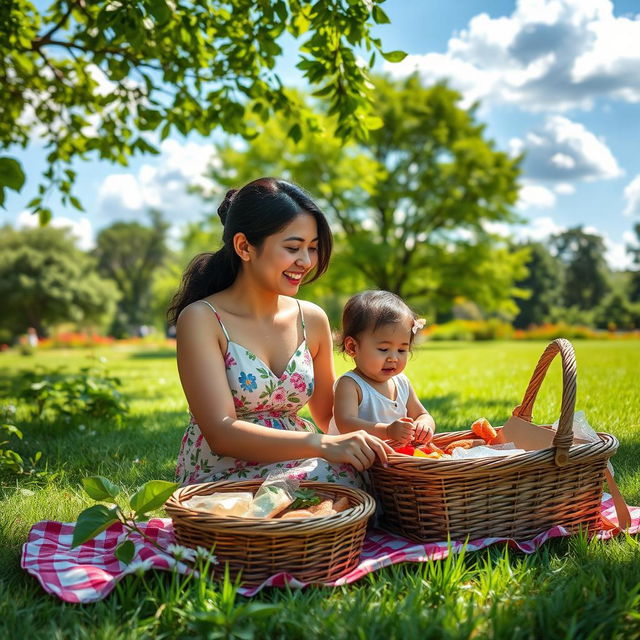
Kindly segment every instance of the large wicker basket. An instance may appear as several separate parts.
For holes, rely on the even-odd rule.
[[[559,339],[550,343],[538,362],[521,404],[514,410],[512,419],[526,422],[533,429],[542,429],[531,422],[531,412],[540,385],[553,358],[560,352],[563,366],[563,394],[559,427],[552,447],[511,456],[456,460],[444,460],[416,458],[398,454],[391,455],[387,469],[377,462],[370,471],[374,492],[382,511],[382,526],[412,540],[426,542],[450,539],[458,540],[508,536],[517,539],[528,539],[558,524],[572,531],[582,528],[590,532],[599,528],[601,495],[607,461],[617,450],[618,440],[610,434],[599,433],[599,442],[571,445],[576,388],[576,367],[574,349],[567,340]],[[434,439],[435,444],[442,446],[463,437],[475,437],[469,430],[438,434]]]
[[[349,509],[331,516],[283,520],[218,516],[187,508],[182,503],[195,495],[206,495],[216,492],[249,491],[255,492],[261,484],[261,480],[226,481],[185,486],[177,490],[165,504],[165,509],[172,519],[177,543],[192,548],[203,547],[207,549],[213,548],[221,567],[228,563],[230,575],[235,578],[240,572],[242,584],[250,586],[260,584],[268,577],[283,571],[304,582],[325,582],[338,578],[357,566],[365,535],[368,521],[375,511],[375,502],[369,494],[357,489],[336,484],[317,482],[301,482],[301,488],[312,489],[320,496],[336,500],[345,496],[349,502]],[[223,575],[219,569],[214,575]]]

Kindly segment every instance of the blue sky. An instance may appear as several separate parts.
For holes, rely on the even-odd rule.
[[[382,38],[386,50],[403,49],[410,55],[400,64],[385,63],[384,70],[398,76],[417,70],[428,83],[445,78],[462,93],[465,104],[480,100],[478,116],[498,148],[514,153],[527,152],[518,209],[528,222],[514,230],[496,226],[495,231],[539,239],[578,223],[604,236],[610,265],[622,269],[630,264],[623,248],[636,239],[631,229],[640,219],[640,5],[636,0],[489,0],[388,0],[382,5],[392,23],[376,27],[375,34]],[[184,221],[197,219],[202,212],[201,202],[185,193],[185,185],[194,182],[207,183],[200,177],[211,158],[211,141],[196,136],[166,139],[160,156],[136,158],[128,168],[96,162],[78,164],[78,193],[87,209],[87,215],[59,207],[52,201],[58,224],[72,224],[85,247],[90,247],[95,231],[117,219],[144,219],[148,207],[164,208],[177,229]],[[29,224],[25,204],[34,196],[38,172],[44,168],[44,149],[36,143],[25,151],[16,152],[28,171],[29,181],[21,194],[8,197],[6,210],[0,213],[0,223]],[[286,83],[300,84],[294,50],[286,46],[287,57],[278,68]]]

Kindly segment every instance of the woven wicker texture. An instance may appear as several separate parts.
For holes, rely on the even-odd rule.
[[[195,495],[208,495],[216,492],[251,491],[255,493],[263,481],[227,481],[191,485],[178,489],[166,503],[165,508],[173,522],[176,539],[179,544],[193,548],[200,546],[208,549],[212,547],[222,567],[228,562],[231,577],[241,572],[242,583],[249,586],[261,584],[266,578],[281,572],[286,572],[305,582],[323,582],[332,580],[352,570],[358,563],[369,519],[375,511],[375,502],[371,496],[360,490],[335,484],[316,482],[301,482],[301,488],[312,489],[322,497],[335,500],[346,496],[350,509],[330,516],[289,520],[216,516],[184,507],[182,503]],[[219,567],[215,574],[219,577],[224,573]]]
[[[560,421],[553,447],[500,458],[493,457],[461,460],[444,460],[417,458],[396,454],[390,455],[388,469],[376,462],[370,471],[374,492],[382,511],[382,525],[391,531],[420,542],[430,542],[448,539],[459,540],[498,536],[528,539],[558,524],[572,531],[582,528],[593,532],[599,528],[601,494],[607,460],[617,451],[618,441],[611,435],[599,432],[600,441],[571,446],[576,390],[576,367],[573,347],[567,340],[558,339],[549,344],[537,364],[521,405],[514,409],[513,415],[530,422],[535,399],[550,363],[557,354],[561,353],[563,370],[563,391]],[[437,434],[433,442],[441,447],[455,440],[475,437],[470,430]]]

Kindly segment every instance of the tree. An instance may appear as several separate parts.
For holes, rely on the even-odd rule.
[[[526,328],[531,325],[540,325],[550,320],[552,310],[562,304],[563,284],[563,267],[559,260],[553,256],[543,244],[536,242],[532,242],[525,245],[529,252],[529,256],[526,266],[528,272],[527,276],[516,283],[518,287],[528,292],[528,297],[522,297],[515,299],[519,310],[514,320],[514,326],[518,328]]]
[[[387,289],[425,307],[446,308],[458,295],[474,301],[487,310],[517,311],[511,300],[514,281],[526,258],[525,251],[512,251],[507,244],[486,231],[487,223],[515,221],[511,208],[518,194],[519,161],[493,148],[493,144],[484,138],[482,125],[476,122],[474,112],[457,106],[461,95],[444,85],[424,88],[416,75],[396,82],[384,77],[375,79],[374,106],[385,124],[363,141],[346,145],[308,129],[297,144],[286,139],[284,121],[274,119],[242,151],[225,144],[219,150],[221,168],[210,174],[221,187],[237,186],[260,174],[282,175],[307,187],[328,212],[346,249],[345,257],[351,269],[360,273],[369,286]]]
[[[117,222],[99,232],[94,253],[97,259],[98,272],[114,281],[121,295],[111,331],[117,337],[133,332],[141,325],[152,323],[151,307],[152,303],[152,287],[155,274],[167,258],[166,235],[168,226],[159,212],[151,211],[152,224],[149,228],[136,222]]]
[[[0,326],[15,335],[22,333],[29,327],[34,327],[40,335],[46,334],[55,324],[70,322],[87,326],[98,323],[113,312],[118,294],[114,285],[100,277],[96,271],[94,261],[86,254],[77,248],[67,229],[43,228],[16,230],[5,225],[0,234],[0,297],[3,301],[3,311],[0,315]]]
[[[554,249],[558,258],[564,265],[565,272],[563,298],[564,307],[575,307],[581,310],[594,310],[610,290],[610,276],[609,269],[604,256],[605,249],[603,240],[601,236],[584,231],[580,225],[550,237],[551,245]]]
[[[627,252],[631,255],[633,264],[635,268],[631,273],[629,287],[629,297],[632,302],[640,302],[640,223],[636,223],[634,227],[634,231],[636,235],[636,241],[635,245],[626,245]]]
[[[390,62],[403,59],[402,51],[383,52],[381,41],[371,35],[372,24],[390,22],[377,0],[369,2],[334,0],[277,0],[270,2],[195,0],[54,0],[46,10],[40,10],[29,0],[13,0],[0,6],[0,148],[26,144],[35,136],[42,137],[48,150],[48,166],[38,196],[30,204],[45,221],[52,215],[41,198],[49,188],[59,188],[64,200],[81,209],[81,204],[70,194],[75,175],[69,164],[90,154],[124,165],[134,153],[156,153],[155,145],[145,133],[158,131],[162,139],[175,130],[184,135],[193,130],[205,136],[218,127],[228,132],[251,136],[256,131],[247,125],[247,101],[252,100],[252,112],[263,123],[276,111],[290,115],[288,134],[295,140],[301,135],[300,120],[312,124],[313,114],[289,103],[274,65],[284,52],[279,41],[286,33],[297,41],[301,55],[297,65],[316,92],[327,97],[339,137],[362,136],[381,122],[373,115],[368,98],[368,68],[356,56],[355,49],[369,52],[368,67],[374,66],[377,51]],[[0,158],[0,206],[4,198],[4,187],[19,190],[24,180],[22,168],[14,158]]]

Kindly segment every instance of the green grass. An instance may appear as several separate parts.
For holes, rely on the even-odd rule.
[[[65,604],[43,592],[35,580],[19,569],[19,552],[31,525],[41,519],[72,520],[91,502],[80,490],[80,479],[86,475],[103,474],[131,492],[149,478],[173,479],[175,459],[187,417],[173,353],[126,348],[95,352],[107,358],[108,371],[121,377],[132,411],[122,426],[86,421],[84,430],[30,429],[17,450],[28,455],[41,449],[48,473],[38,478],[2,476],[0,511],[0,637],[121,638],[226,637],[367,639],[386,638],[640,638],[640,547],[632,536],[601,543],[578,537],[549,542],[531,557],[500,546],[431,563],[398,565],[377,572],[346,588],[268,589],[249,600],[236,595],[232,589],[160,572],[126,578],[104,602],[82,606]],[[432,343],[416,350],[407,371],[421,399],[434,415],[440,431],[467,427],[476,417],[485,416],[494,424],[502,424],[521,399],[534,366],[546,343]],[[619,486],[630,504],[640,504],[640,471],[637,465],[640,443],[640,396],[636,393],[640,371],[640,342],[576,342],[578,368],[578,409],[583,409],[592,427],[615,434],[621,442],[614,463]],[[22,368],[65,366],[73,370],[87,364],[88,351],[49,351],[28,358],[11,352],[0,354],[0,380],[9,378]],[[554,362],[538,397],[533,418],[540,422],[555,420],[559,414],[561,383],[560,365]],[[338,355],[336,365],[340,373],[350,365]],[[254,604],[274,605],[264,611],[256,610]]]

